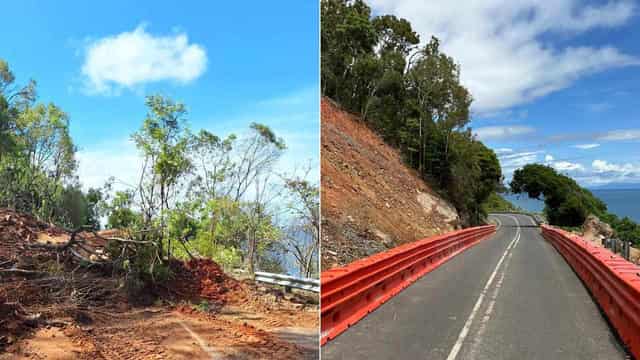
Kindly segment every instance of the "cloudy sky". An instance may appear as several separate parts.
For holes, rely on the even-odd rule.
[[[516,168],[531,162],[546,163],[572,176],[584,185],[593,186],[615,183],[640,183],[640,115],[638,111],[640,84],[640,2],[629,0],[588,1],[574,0],[468,1],[462,6],[457,1],[435,0],[369,0],[376,14],[390,13],[408,19],[425,42],[433,35],[441,38],[443,49],[460,63],[462,80],[474,96],[472,127],[479,137],[499,154],[507,180]]]
[[[252,2],[250,6],[239,2],[195,2],[185,7],[171,1],[135,2],[118,0],[92,2],[16,1],[3,4],[3,12],[12,15],[3,17],[0,57],[8,61],[20,84],[33,77],[38,83],[39,102],[53,101],[67,112],[71,119],[71,133],[79,148],[79,174],[84,187],[101,186],[108,177],[114,175],[125,184],[134,182],[140,166],[130,135],[139,128],[145,116],[144,95],[162,93],[186,104],[189,111],[188,120],[192,129],[205,128],[221,136],[246,131],[251,122],[260,122],[271,126],[288,144],[289,150],[280,163],[280,170],[286,171],[309,164],[319,165],[318,5],[313,1]]]

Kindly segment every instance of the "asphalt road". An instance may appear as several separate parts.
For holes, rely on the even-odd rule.
[[[579,279],[551,244],[544,240],[530,217],[522,215],[502,215],[491,215],[501,223],[495,235],[458,255],[422,278],[330,342],[322,347],[322,359],[479,359],[626,359],[625,352],[596,305]]]

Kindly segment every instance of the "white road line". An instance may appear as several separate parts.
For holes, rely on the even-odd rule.
[[[490,277],[485,285],[476,302],[456,341],[449,354],[446,360],[455,360],[461,348],[463,343],[467,336],[474,319],[480,307],[481,307],[488,290],[493,282],[500,267],[514,245],[520,237],[520,227],[517,218],[509,215],[506,216],[513,218],[517,226],[516,234],[503,253]]]
[[[526,217],[531,221],[532,225],[536,226],[537,224],[533,218],[533,216],[527,215]]]
[[[498,223],[498,227],[497,225],[496,231],[497,231],[502,227],[502,223],[499,218],[500,217],[495,216],[495,219]]]
[[[182,320],[178,320],[179,324],[190,334],[193,339],[197,341],[201,349],[210,356],[212,360],[218,359],[220,358],[216,352],[208,346],[204,340],[196,333],[185,324]]]
[[[470,358],[476,358],[475,354],[476,350],[482,341],[482,338],[485,332],[496,304],[506,273],[515,249],[520,241],[521,235],[520,233],[517,239],[507,257],[505,262],[500,271],[500,275],[495,286],[491,296],[490,301],[485,312],[484,316],[481,320],[475,337],[471,346],[470,353]]]

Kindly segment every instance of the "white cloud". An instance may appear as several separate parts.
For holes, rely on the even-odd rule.
[[[596,159],[592,162],[590,171],[586,172],[580,176],[576,176],[576,180],[586,185],[601,185],[611,183],[640,183],[640,164],[636,165],[629,163],[612,163],[605,160]]]
[[[573,145],[574,148],[583,149],[583,150],[592,149],[600,146],[600,144],[596,143],[592,143],[588,144],[581,144]]]
[[[551,162],[550,166],[559,171],[584,171],[585,169],[583,165],[577,163],[573,163],[566,161],[553,161],[555,162]]]
[[[506,155],[498,156],[503,169],[513,169],[521,167],[527,164],[537,162],[538,154],[542,153],[539,151],[530,151],[526,152],[521,152],[513,153]]]
[[[592,163],[592,167],[595,172],[600,173],[605,173],[609,172],[612,173],[629,174],[636,173],[640,174],[640,167],[634,165],[629,163],[621,164],[610,163],[605,160],[596,159]]]
[[[550,155],[551,154],[546,154],[544,158],[545,164],[552,167],[558,171],[567,173],[568,172],[584,171],[585,167],[581,164],[562,160],[556,161],[555,160],[554,156]]]
[[[85,57],[82,69],[88,92],[102,94],[110,94],[117,93],[121,88],[133,89],[147,83],[168,80],[183,84],[189,83],[203,74],[206,68],[207,58],[205,50],[201,45],[189,43],[186,33],[178,33],[167,36],[156,36],[147,32],[144,25],[140,25],[130,32],[126,32],[98,39],[89,43],[85,50]]]
[[[531,133],[535,131],[532,127],[515,125],[513,126],[493,126],[481,127],[474,130],[479,139],[484,141],[489,140],[495,140],[515,137]]]
[[[640,129],[629,129],[625,130],[613,130],[606,133],[597,137],[597,140],[606,141],[623,141],[636,140],[640,140]]]
[[[499,148],[494,150],[495,153],[500,155],[501,154],[513,153],[512,152],[514,151],[510,148]]]
[[[462,65],[461,75],[463,83],[470,88],[475,100],[473,106],[475,110],[485,113],[507,108],[530,101],[571,85],[573,81],[585,75],[616,67],[640,64],[639,58],[621,53],[618,49],[608,46],[598,47],[562,47],[547,40],[550,33],[558,33],[567,38],[591,29],[614,27],[624,24],[631,18],[635,9],[634,2],[627,0],[611,0],[601,6],[586,5],[583,0],[561,0],[551,1],[527,0],[506,2],[497,0],[476,1],[466,2],[463,6],[459,2],[444,0],[370,0],[376,13],[392,13],[408,19],[425,43],[433,34],[441,39],[444,50]]]

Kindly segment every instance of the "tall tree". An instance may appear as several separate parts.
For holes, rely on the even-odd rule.
[[[233,185],[231,195],[234,201],[239,201],[251,186],[255,184],[263,174],[270,172],[286,148],[286,144],[282,138],[278,138],[275,134],[268,126],[253,122],[250,126],[251,131],[248,137],[244,139],[238,146],[238,158],[235,169],[232,173],[229,179]]]
[[[317,273],[317,268],[318,254],[320,243],[319,192],[319,187],[303,178],[291,178],[285,180],[285,185],[289,192],[291,201],[289,202],[288,207],[295,219],[287,237],[287,243],[294,257],[302,276],[309,277]]]
[[[146,103],[148,110],[147,116],[140,130],[131,136],[144,157],[144,164],[138,191],[140,197],[145,223],[150,224],[157,214],[159,217],[161,238],[158,244],[162,253],[162,244],[164,239],[171,240],[167,235],[167,219],[168,213],[179,190],[179,185],[189,171],[192,165],[187,153],[190,141],[190,137],[185,125],[186,108],[183,104],[177,103],[170,99],[159,95],[147,96]],[[170,257],[171,244],[169,242],[168,249]]]
[[[35,101],[36,97],[36,86],[35,81],[31,80],[26,86],[20,87],[15,84],[15,77],[8,64],[5,60],[0,59],[0,161],[8,152],[15,151],[15,132],[16,121],[21,112]]]

